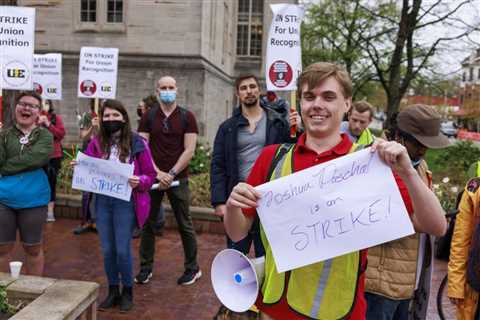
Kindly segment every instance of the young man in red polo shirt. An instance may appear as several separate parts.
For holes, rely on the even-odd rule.
[[[349,151],[352,144],[346,135],[340,133],[340,124],[345,113],[351,105],[352,87],[348,73],[342,68],[334,64],[321,62],[313,64],[306,68],[298,80],[298,96],[300,100],[301,115],[305,131],[293,149],[294,165],[293,171],[298,171],[346,155]],[[355,291],[345,295],[351,298],[329,305],[323,305],[317,301],[304,301],[310,291],[304,284],[295,283],[295,277],[290,277],[293,271],[285,273],[285,285],[277,283],[269,283],[275,276],[266,276],[257,304],[261,312],[261,319],[305,319],[309,318],[320,319],[322,313],[335,314],[335,318],[365,319],[366,305],[364,294],[364,271],[366,264],[366,249],[359,254],[360,266],[355,286],[350,285],[348,290]],[[414,212],[423,213],[411,218],[416,226],[421,226],[426,232],[438,235],[445,233],[446,227],[443,210],[435,196],[422,181],[412,166],[406,148],[393,141],[389,142],[377,140],[372,148],[372,152],[378,152],[381,159],[394,170],[400,191],[410,214]],[[278,146],[273,145],[265,148],[257,160],[246,182],[237,184],[234,188],[227,202],[227,211],[224,222],[228,235],[235,241],[242,239],[250,228],[256,214],[257,200],[262,196],[253,188],[267,181],[268,172]],[[331,312],[323,310],[313,312],[297,305],[314,305],[318,302],[321,308],[337,308]],[[345,276],[352,272],[346,266],[336,266],[337,270],[345,270]],[[288,290],[303,296],[299,299],[295,299],[291,294],[287,297]],[[336,285],[337,293],[347,290],[340,285]],[[316,263],[305,268],[315,269]],[[312,283],[306,286],[317,286],[322,284]],[[283,286],[282,292],[274,292]],[[301,292],[297,288],[308,289]],[[281,297],[278,299],[271,299],[271,297]],[[265,263],[268,264],[269,254]],[[291,301],[296,300],[296,304]]]

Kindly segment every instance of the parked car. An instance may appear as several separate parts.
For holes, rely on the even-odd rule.
[[[452,121],[444,121],[446,122],[442,122],[441,125],[440,129],[442,133],[448,137],[454,137],[456,138],[458,130],[456,124]]]

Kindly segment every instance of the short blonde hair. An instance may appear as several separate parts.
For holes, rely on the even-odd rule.
[[[337,80],[341,87],[343,94],[346,98],[351,98],[353,92],[351,79],[347,71],[343,67],[333,63],[325,62],[318,62],[310,65],[302,72],[297,81],[297,95],[300,100],[302,96],[302,89],[306,83],[309,90],[314,88],[328,78],[333,77]]]

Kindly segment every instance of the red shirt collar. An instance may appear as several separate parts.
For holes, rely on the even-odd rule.
[[[319,156],[328,155],[334,153],[338,155],[343,155],[347,154],[350,150],[352,145],[351,141],[346,134],[342,133],[341,136],[341,141],[335,146],[331,149],[326,151],[319,155]],[[312,152],[316,154],[317,153],[313,150],[312,150],[305,144],[306,140],[306,135],[304,132],[298,139],[297,143],[297,147],[299,152]]]

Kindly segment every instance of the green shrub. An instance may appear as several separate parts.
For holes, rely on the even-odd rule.
[[[461,191],[469,178],[467,171],[470,165],[480,159],[480,148],[470,141],[458,141],[453,145],[444,149],[432,149],[428,151],[426,159],[430,169],[433,173],[433,189],[446,213],[455,209],[456,200],[458,192]]]
[[[454,145],[444,149],[438,154],[435,165],[441,171],[445,170],[445,173],[456,183],[460,183],[464,184],[469,177],[467,175],[467,171],[471,164],[479,160],[480,158],[480,148],[470,141],[457,141]]]
[[[0,313],[11,315],[15,314],[18,310],[17,307],[13,306],[10,304],[9,304],[7,296],[6,287],[2,286],[0,286]]]
[[[211,151],[209,146],[200,142],[197,142],[194,155],[189,164],[189,173],[194,174],[206,173],[210,171],[211,155]]]
[[[210,190],[210,176],[209,171],[205,173],[197,174],[189,176],[189,185],[191,196],[191,206],[210,207],[210,202],[211,197]]]

